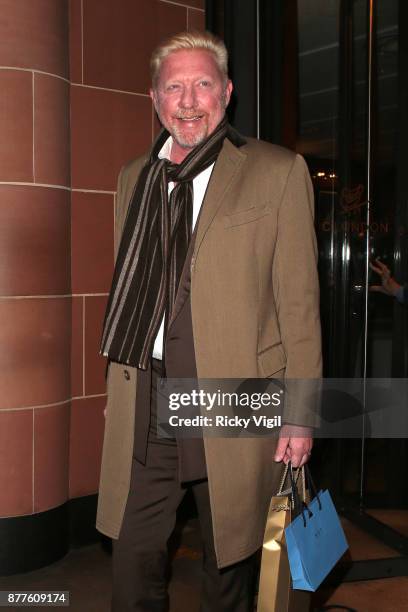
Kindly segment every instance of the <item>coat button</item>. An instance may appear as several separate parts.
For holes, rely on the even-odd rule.
[[[129,371],[125,369],[124,372],[124,376],[126,380],[130,380],[130,375]]]

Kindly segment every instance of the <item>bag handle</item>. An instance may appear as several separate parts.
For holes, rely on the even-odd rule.
[[[293,469],[289,461],[288,465],[286,464],[282,475],[278,491],[275,496],[281,497],[285,496],[292,495],[292,487],[286,488],[288,489],[283,490],[283,488],[287,479],[289,471],[289,466],[292,470]],[[295,476],[295,483],[297,484],[298,479],[301,472],[302,471],[298,468],[294,468],[298,470]]]
[[[283,487],[287,478],[288,470],[288,464],[286,464],[282,475],[279,487],[277,494],[277,496],[284,496],[288,494],[288,490],[283,491]]]
[[[281,479],[278,491],[276,495],[279,497],[290,496],[295,515],[302,514],[303,523],[306,528],[306,522],[305,511],[310,519],[314,515],[306,502],[306,488],[311,492],[311,499],[316,498],[320,511],[322,508],[321,501],[316,489],[314,482],[311,475],[309,466],[306,464],[300,468],[293,468],[293,467],[290,461],[285,466]],[[297,485],[300,474],[302,477],[302,492],[303,500],[300,497]],[[289,474],[290,487],[284,490],[283,488],[288,477]],[[296,474],[293,473],[296,469]]]
[[[305,491],[306,487],[310,491],[311,495],[311,499],[317,498],[317,501],[319,510],[321,512],[322,506],[319,494],[318,494],[313,480],[311,474],[309,466],[305,463],[302,468],[303,492],[303,500],[301,506],[301,510],[303,522],[304,527],[306,527],[305,511],[307,511],[309,519],[314,515],[306,502],[306,493]],[[299,498],[298,494],[297,487],[295,493]]]
[[[287,496],[289,499],[289,507],[293,509],[296,515],[301,512],[301,505],[298,493],[297,487],[297,483],[301,470],[297,468],[296,476],[293,475],[293,470],[292,466],[289,461],[285,466],[283,472],[280,483],[278,491],[276,494],[277,497],[282,497]],[[283,488],[285,484],[288,477],[288,473],[290,476],[290,486],[284,490]]]
[[[310,469],[307,463],[302,467],[303,473],[304,483],[306,480],[306,485],[307,489],[311,492],[313,498],[311,499],[316,498],[318,503],[319,509],[320,511],[322,508],[321,501],[313,480],[311,474]]]
[[[292,466],[289,461],[290,466],[288,470],[291,482],[292,496],[294,503],[294,509],[295,515],[302,514],[303,524],[306,528],[306,523],[305,510],[308,514],[308,517],[311,518],[313,514],[303,499],[301,502],[298,490],[297,485],[293,477],[293,470]],[[298,473],[302,472],[299,468]]]

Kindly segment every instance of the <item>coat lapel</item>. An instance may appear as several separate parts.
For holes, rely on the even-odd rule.
[[[246,154],[240,149],[236,147],[226,138],[212,173],[204,199],[198,223],[193,259],[196,258],[202,242],[233,181],[239,170],[246,158]]]
[[[193,234],[191,241],[184,264],[178,288],[174,305],[168,326],[170,328],[176,318],[179,314],[190,292],[190,283],[191,279],[190,272],[191,257],[194,248],[195,234]]]
[[[195,232],[193,234],[181,276],[179,285],[173,310],[169,323],[169,328],[180,312],[190,291],[190,266],[192,258],[195,258],[201,243],[215,215],[222,203],[223,198],[227,192],[238,170],[246,157],[246,154],[233,145],[228,139],[225,139],[224,144],[214,168],[208,186],[202,205]]]

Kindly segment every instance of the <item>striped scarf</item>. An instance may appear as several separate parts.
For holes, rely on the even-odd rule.
[[[223,144],[225,136],[239,141],[239,136],[228,124],[225,117],[206,140],[191,151],[181,164],[176,165],[165,159],[158,159],[158,153],[169,136],[167,130],[162,130],[153,146],[150,158],[140,173],[128,210],[117,258],[106,312],[102,337],[101,353],[113,361],[126,364],[143,369],[147,368],[152,352],[154,341],[165,312],[165,329],[172,310],[191,235],[193,202],[193,179],[216,160]],[[168,184],[170,180],[176,183],[168,202]]]

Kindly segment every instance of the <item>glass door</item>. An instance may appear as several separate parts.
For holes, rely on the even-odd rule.
[[[298,62],[299,78],[297,151],[305,156],[312,174],[316,199],[316,227],[318,236],[325,376],[369,379],[407,376],[408,308],[400,305],[391,297],[370,291],[370,285],[380,282],[368,264],[378,257],[403,281],[407,278],[407,252],[406,221],[408,204],[401,157],[407,124],[401,118],[406,112],[406,51],[399,47],[406,44],[401,34],[402,13],[407,11],[398,0],[298,0]],[[364,430],[359,440],[321,441],[317,468],[340,502],[357,507],[385,520],[386,516],[379,508],[408,508],[407,481],[407,444],[405,440],[367,439]]]
[[[408,308],[389,296],[370,291],[370,285],[379,283],[376,275],[370,268],[370,262],[379,257],[402,283],[408,280],[408,0],[206,0],[207,28],[225,37],[229,51],[231,68],[236,78],[235,111],[232,107],[231,122],[244,133],[292,148],[304,156],[309,166],[315,190],[325,377],[362,379],[364,390],[371,378],[408,377]],[[406,439],[371,439],[363,428],[358,439],[316,441],[317,450],[311,458],[320,483],[329,487],[341,508],[361,524],[392,539],[394,535],[372,517],[390,523],[390,510],[405,512],[408,508],[408,452]],[[393,544],[408,559],[407,539]],[[408,515],[400,515],[401,523],[408,524]]]

